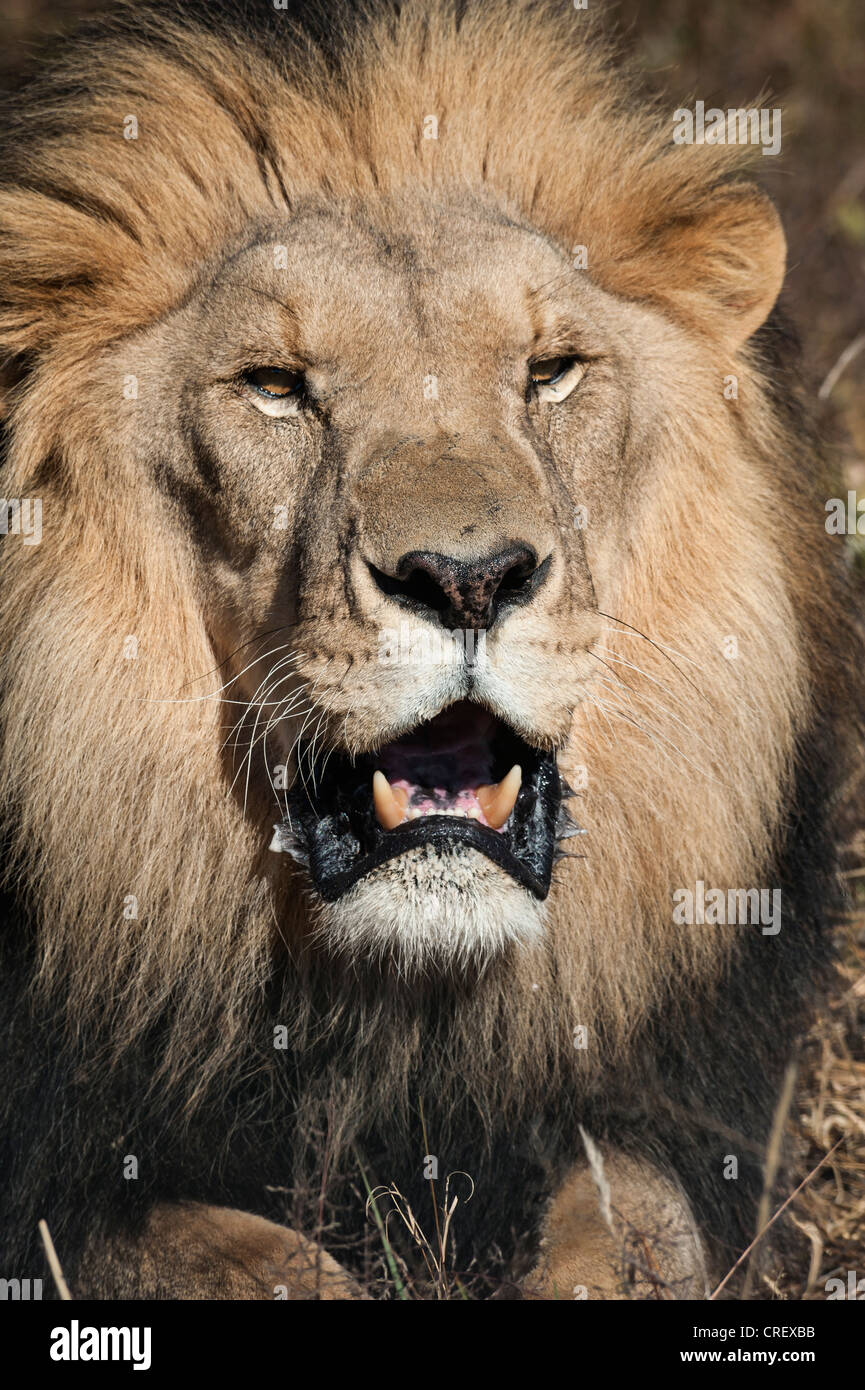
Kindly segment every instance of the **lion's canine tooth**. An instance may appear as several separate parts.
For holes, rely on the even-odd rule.
[[[387,830],[395,828],[405,820],[408,803],[407,793],[401,788],[393,789],[382,771],[376,771],[373,776],[372,788],[375,813],[382,827]]]
[[[493,828],[498,829],[502,827],[514,808],[521,785],[522,774],[520,765],[514,765],[503,780],[499,783],[478,787],[476,793],[477,799],[488,822]]]

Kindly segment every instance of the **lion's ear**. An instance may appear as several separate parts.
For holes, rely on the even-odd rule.
[[[734,349],[746,341],[767,318],[780,292],[786,267],[786,240],[777,212],[769,199],[753,186],[738,183],[718,192],[695,215],[677,219],[661,231],[662,249],[669,279],[662,295],[681,316]]]

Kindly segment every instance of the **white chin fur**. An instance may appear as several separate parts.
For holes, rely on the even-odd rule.
[[[485,965],[512,943],[531,947],[542,935],[546,912],[545,906],[479,852],[462,848],[440,852],[427,844],[375,869],[336,902],[320,905],[315,934],[317,942],[344,956],[382,961],[389,958],[404,973],[415,973],[429,969]]]

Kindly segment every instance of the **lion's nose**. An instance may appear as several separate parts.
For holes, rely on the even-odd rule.
[[[412,551],[405,554],[397,561],[394,575],[388,575],[370,565],[374,578],[382,590],[427,616],[433,616],[448,629],[490,629],[503,607],[529,601],[545,575],[548,565],[546,561],[539,565],[535,550],[523,542],[511,542],[505,547],[480,559],[469,561],[434,552]]]

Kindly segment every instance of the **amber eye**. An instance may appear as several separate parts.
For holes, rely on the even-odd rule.
[[[539,399],[543,401],[556,402],[562,401],[570,394],[581,378],[585,369],[584,364],[575,357],[557,356],[532,362],[529,366],[530,379]]]
[[[302,383],[302,377],[300,373],[288,370],[276,368],[264,368],[249,372],[246,377],[247,382],[264,395],[274,397],[285,397],[297,391]]]
[[[243,375],[243,387],[248,399],[263,413],[279,419],[298,412],[303,386],[303,375],[296,371],[271,367],[250,370]]]
[[[536,384],[552,385],[559,381],[567,371],[573,360],[563,357],[554,357],[549,359],[535,362],[530,365],[530,374],[532,381]]]

